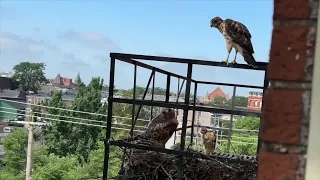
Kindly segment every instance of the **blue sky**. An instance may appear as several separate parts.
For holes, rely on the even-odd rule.
[[[43,62],[47,63],[46,72],[48,78],[54,78],[58,72],[63,76],[74,79],[79,71],[84,82],[89,82],[92,77],[99,76],[105,78],[105,83],[109,82],[109,52],[119,52],[203,59],[217,61],[222,61],[227,57],[226,44],[221,34],[215,29],[209,28],[209,21],[217,15],[224,19],[229,18],[242,22],[248,27],[252,35],[252,42],[254,46],[256,60],[268,62],[272,28],[273,0],[261,0],[257,1],[247,0],[193,1],[189,0],[181,1],[152,1],[141,0],[131,1],[127,0],[119,1],[75,1],[71,0],[59,1],[26,1],[0,0],[1,9],[0,14],[0,71],[11,71],[14,65],[22,61]],[[263,72],[211,67],[199,67],[194,67],[193,78],[200,80],[257,85],[262,85],[264,76]],[[133,84],[133,66],[123,63],[116,63],[116,86],[120,88],[131,88]],[[186,75],[186,66],[179,64],[152,62],[147,63],[182,75]],[[144,86],[147,82],[150,71],[138,68],[138,84]],[[199,86],[199,95],[203,95],[208,91],[212,91],[215,86]],[[165,87],[165,76],[158,75],[156,79],[156,86]],[[248,89],[238,89],[237,95],[248,95]],[[230,96],[232,88],[222,87]],[[238,58],[238,63],[244,63],[243,59],[239,53]],[[229,61],[233,61],[234,51],[230,56]],[[172,89],[176,89],[176,85],[172,84]],[[174,78],[173,83],[178,82]]]

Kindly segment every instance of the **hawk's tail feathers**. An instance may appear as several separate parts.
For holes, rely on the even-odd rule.
[[[256,63],[255,59],[251,53],[246,50],[243,50],[243,54],[244,60],[249,64],[247,65],[251,66],[255,68],[258,67]]]

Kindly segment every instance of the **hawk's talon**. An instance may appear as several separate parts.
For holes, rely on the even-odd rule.
[[[236,61],[232,61],[232,64],[237,64],[237,62]]]
[[[226,61],[222,61],[222,63],[226,63],[227,67],[229,64],[228,60],[224,60]]]

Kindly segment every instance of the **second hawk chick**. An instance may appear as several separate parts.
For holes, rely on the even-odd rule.
[[[227,19],[223,20],[219,17],[214,17],[210,22],[210,26],[213,27],[217,28],[223,35],[226,41],[228,54],[226,61],[227,65],[228,65],[228,61],[232,48],[235,48],[235,55],[234,59],[232,63],[236,63],[237,52],[241,52],[240,53],[249,66],[256,68],[256,62],[254,56],[253,58],[254,51],[253,46],[251,40],[251,35],[249,31],[245,25],[239,22],[235,21],[231,19]]]
[[[201,131],[202,135],[203,143],[205,147],[205,153],[208,155],[213,155],[216,144],[216,137],[215,133],[211,130],[209,130],[206,128],[202,128]]]

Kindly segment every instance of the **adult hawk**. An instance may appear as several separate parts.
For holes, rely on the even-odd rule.
[[[202,135],[203,143],[205,147],[205,153],[208,155],[213,155],[216,144],[216,137],[215,133],[211,130],[209,130],[206,128],[202,128],[201,131]]]
[[[240,53],[244,58],[248,65],[253,67],[256,68],[256,62],[254,57],[253,56],[254,52],[253,47],[251,41],[251,35],[249,31],[245,25],[239,22],[235,21],[231,19],[227,19],[223,20],[219,17],[214,17],[210,22],[210,26],[216,28],[222,33],[225,38],[227,45],[227,47],[228,55],[226,60],[227,66],[230,53],[234,47],[235,51],[235,55],[234,59],[232,63],[235,64],[236,62],[237,53],[240,52]]]
[[[148,126],[145,132],[139,134],[132,138],[125,139],[127,140],[125,141],[135,144],[139,144],[148,146],[159,147],[165,148],[165,145],[167,142],[171,137],[175,131],[179,123],[175,117],[175,113],[173,109],[164,109],[163,111],[154,118]]]

